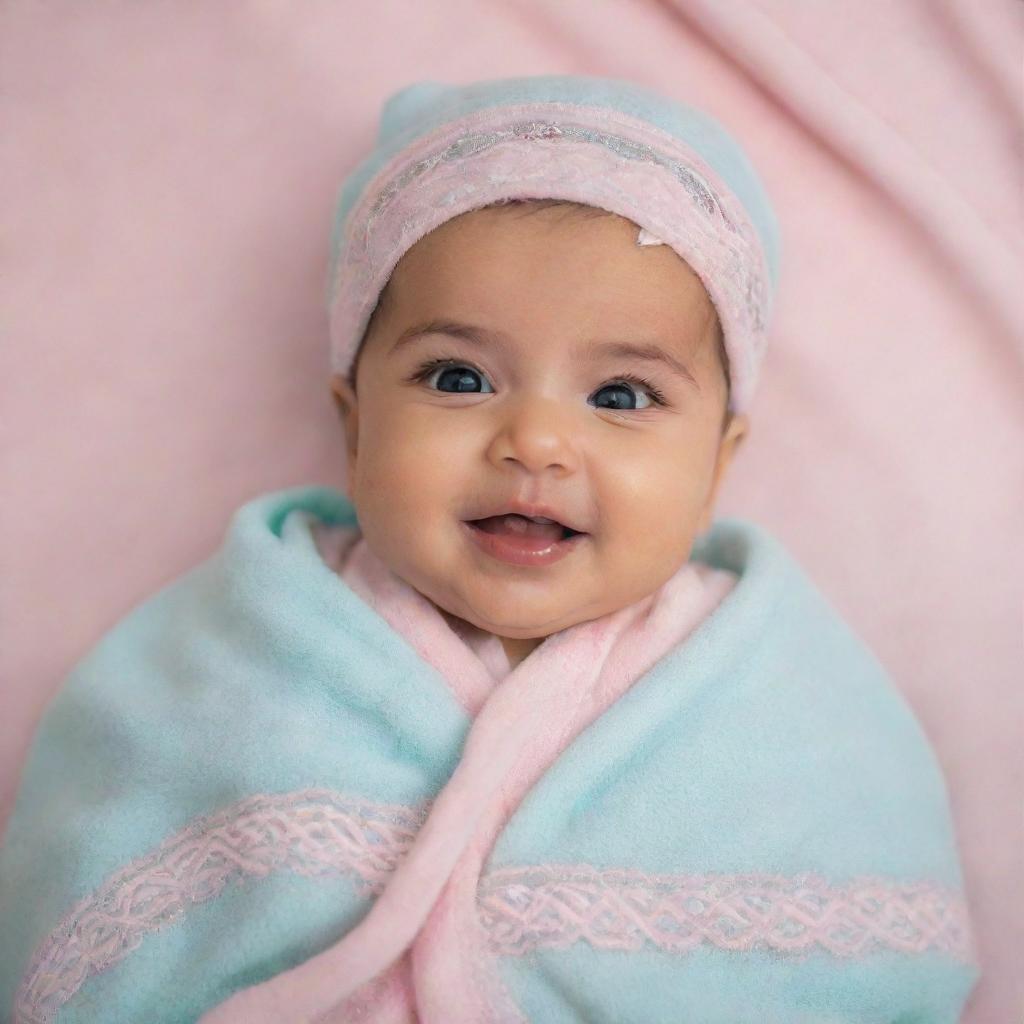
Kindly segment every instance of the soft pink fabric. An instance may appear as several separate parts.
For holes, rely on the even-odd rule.
[[[488,659],[495,671],[476,652],[492,655],[499,640],[465,623],[465,635],[479,634],[467,644],[433,603],[393,573],[352,529],[318,527],[313,531],[324,559],[338,566],[342,578],[444,676],[473,721],[459,765],[435,801],[413,844],[364,919],[338,943],[298,967],[237,994],[203,1016],[203,1024],[275,1024],[330,1013],[325,1022],[417,1020],[427,1024],[523,1024],[524,1020],[500,983],[478,915],[476,897],[482,867],[497,836],[529,790],[566,746],[711,612],[736,583],[735,574],[687,562],[657,592],[624,609],[551,635],[510,672],[508,660]]]
[[[626,76],[707,109],[744,143],[765,182],[783,225],[783,267],[776,318],[752,415],[753,429],[726,481],[718,511],[753,518],[778,536],[887,666],[927,731],[948,777],[984,972],[964,1019],[969,1024],[1013,1020],[1024,1001],[1024,919],[1015,896],[1023,890],[1021,583],[1024,578],[1024,415],[1019,334],[1021,261],[1024,6],[1016,0],[729,1],[441,0],[427,5],[381,0],[356,19],[344,4],[105,2],[0,5],[0,177],[4,189],[0,278],[0,538],[0,770],[5,820],[32,730],[48,698],[82,653],[133,604],[216,548],[230,512],[257,493],[294,484],[344,481],[343,439],[326,384],[327,328],[323,303],[329,227],[338,182],[371,143],[382,99],[409,81],[573,72]]]

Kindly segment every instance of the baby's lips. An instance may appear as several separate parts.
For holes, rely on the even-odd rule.
[[[559,503],[546,504],[528,501],[518,498],[512,498],[505,501],[488,504],[489,513],[483,516],[476,514],[465,518],[465,522],[474,523],[489,519],[511,515],[536,522],[541,519],[540,525],[556,524],[572,535],[586,532],[577,526],[577,522],[573,514],[560,511]],[[479,509],[473,511],[478,514]]]
[[[487,517],[470,522],[486,533],[535,537],[552,540],[560,540],[568,533],[574,532],[557,521],[546,523],[537,523],[524,516],[513,513]]]

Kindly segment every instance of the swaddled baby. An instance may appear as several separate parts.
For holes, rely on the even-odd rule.
[[[762,188],[740,147],[709,117],[628,82],[579,76],[541,76],[452,86],[420,82],[386,103],[376,148],[348,177],[338,207],[329,275],[332,385],[347,437],[347,494],[315,485],[259,496],[236,511],[218,554],[153,596],[110,632],[74,670],[39,726],[0,862],[3,957],[0,992],[16,1021],[391,1022],[955,1022],[978,976],[944,779],[919,725],[879,665],[773,536],[743,519],[714,521],[715,496],[749,423],[778,267],[777,227]]]

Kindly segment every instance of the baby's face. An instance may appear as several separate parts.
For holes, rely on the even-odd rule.
[[[615,215],[582,220],[556,207],[528,215],[479,209],[449,221],[411,247],[398,264],[359,358],[355,392],[338,376],[332,383],[344,416],[348,446],[348,488],[367,544],[394,572],[445,611],[504,638],[539,638],[625,607],[654,592],[686,562],[696,535],[709,525],[716,486],[747,423],[739,416],[722,432],[727,380],[716,354],[714,309],[699,279],[668,246],[637,246],[637,226]],[[564,558],[546,566],[513,565],[485,553],[467,533],[465,521],[502,502],[515,499],[550,506],[586,533]],[[688,376],[663,363],[586,348],[612,341],[654,346],[685,366]],[[402,338],[431,321],[471,325],[494,336],[481,344],[439,329]],[[662,406],[642,384],[622,380],[632,375],[643,377],[664,396]],[[435,359],[448,360],[447,366],[426,368]]]

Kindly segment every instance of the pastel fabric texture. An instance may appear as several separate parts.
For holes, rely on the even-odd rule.
[[[767,339],[772,297],[779,272],[780,244],[776,219],[761,183],[740,145],[709,115],[631,81],[581,75],[542,75],[479,81],[459,86],[423,81],[398,90],[383,106],[376,147],[350,174],[342,188],[335,217],[328,285],[332,371],[347,374],[380,293],[402,255],[420,238],[461,213],[510,198],[560,198],[599,207],[635,221],[645,233],[671,246],[702,280],[718,312],[730,365],[732,410],[745,411],[753,394]]]
[[[944,779],[918,722],[875,661],[771,534],[743,520],[718,521],[674,578],[638,604],[550,636],[511,672],[495,638],[464,636],[368,550],[349,499],[329,487],[307,486],[261,495],[236,510],[218,552],[133,609],[80,661],[51,703],[35,736],[0,859],[0,1000],[15,1022],[468,1022],[779,1022],[956,1021],[978,974]]]

